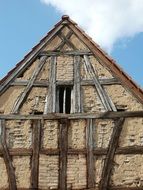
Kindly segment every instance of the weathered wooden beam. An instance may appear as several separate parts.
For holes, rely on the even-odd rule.
[[[0,139],[1,149],[4,160],[6,167],[8,177],[9,185],[9,189],[11,190],[15,190],[17,189],[16,182],[14,167],[13,166],[11,157],[10,157],[8,148],[6,142],[6,129],[5,120],[0,120]]]
[[[38,65],[37,66],[34,72],[33,73],[33,74],[26,87],[19,97],[18,98],[15,103],[12,109],[12,113],[16,114],[17,113],[18,113],[20,109],[23,104],[25,99],[26,99],[29,94],[31,89],[32,89],[33,84],[42,68],[44,65],[47,59],[47,56],[45,56],[41,57],[41,58]]]
[[[143,146],[137,146],[133,145],[135,146],[120,147],[116,149],[116,154],[143,154]]]
[[[108,96],[106,92],[100,83],[91,63],[90,62],[90,61],[87,55],[84,55],[85,64],[86,68],[90,75],[93,80],[94,83],[98,94],[104,107],[107,111],[116,111],[116,107],[115,106],[111,100]]]
[[[76,46],[64,35],[65,34],[60,33],[58,35],[64,43],[68,45],[68,46],[74,50],[77,50]],[[70,31],[70,32],[74,33],[71,31]]]
[[[9,155],[12,156],[31,156],[32,154],[32,149],[22,148],[13,148],[9,149]],[[0,156],[4,155],[3,154],[1,148],[0,151]]]
[[[0,84],[0,96],[9,88],[9,84],[17,78],[15,77],[17,77],[27,69],[31,64],[38,56],[42,48],[43,48],[50,43],[58,32],[65,26],[62,25],[60,25],[57,27],[43,40],[41,42],[31,53],[22,60],[22,64],[18,65],[20,66],[16,68],[14,72],[12,72],[12,74],[7,78],[1,86]]]
[[[48,90],[48,94],[46,100],[45,108],[44,110],[44,114],[50,113],[54,113],[56,110],[55,111],[56,107],[56,56],[52,56],[51,58],[50,67],[49,85]]]
[[[41,130],[41,121],[39,120],[34,120],[33,123],[33,135],[32,150],[33,148],[32,153],[32,161],[31,176],[31,188],[34,189],[38,189],[38,185],[39,169],[39,156],[40,148],[41,142],[40,144]]]
[[[110,79],[99,79],[100,84],[105,85],[121,84],[120,81],[116,80],[118,79],[112,78]],[[16,81],[11,83],[11,86],[27,86],[27,85],[29,82],[29,80],[16,80]],[[33,84],[34,87],[48,87],[49,85],[49,81],[35,81]],[[94,80],[81,80],[81,85],[86,86],[95,85],[93,81]],[[69,80],[70,81],[60,81],[60,80],[55,83],[58,85],[73,85],[73,81]]]
[[[99,190],[107,190],[109,185],[110,178],[113,165],[113,161],[114,157],[118,144],[119,139],[122,129],[123,124],[124,122],[124,118],[119,118],[121,119],[118,119],[115,123],[109,144],[106,158],[104,162],[104,164],[101,177],[100,186]]]
[[[67,157],[68,141],[68,120],[66,119],[61,119],[60,122],[60,126],[59,143],[59,148],[60,152],[59,159],[59,189],[62,190],[66,190],[67,188],[67,182],[66,184],[67,178]]]
[[[24,120],[45,119],[52,120],[65,119],[73,120],[76,119],[113,119],[122,117],[125,118],[143,117],[143,111],[120,111],[118,112],[102,112],[104,113],[99,112],[91,114],[87,113],[70,114],[54,113],[49,113],[46,115],[14,115],[15,114],[6,115],[0,114],[0,119],[13,120]]]
[[[133,187],[119,186],[113,186],[109,187],[109,190],[142,190],[143,188],[141,187]]]
[[[89,51],[82,51],[78,50],[74,51],[73,50],[71,51],[51,51],[53,52],[49,51],[41,51],[39,54],[39,56],[45,56],[43,55],[48,56],[57,56],[66,55],[73,56],[80,55],[78,56],[89,55],[93,55],[93,53]]]
[[[103,85],[110,85],[117,84],[121,84],[120,81],[119,82],[116,78],[106,79],[100,79],[98,78],[100,84]],[[94,81],[92,80],[83,80],[81,81],[81,85],[87,86],[86,85],[88,86],[89,85],[95,85]]]
[[[117,84],[121,84],[120,81],[116,80],[118,79],[112,78],[110,79],[99,79],[100,84],[103,85],[110,85]],[[27,86],[27,85],[29,82],[29,80],[16,80],[16,81],[11,83],[11,86]],[[33,87],[48,87],[49,85],[49,81],[36,81],[33,83]],[[72,85],[74,84],[73,81],[69,80],[70,81],[56,81],[56,85],[64,86],[65,85]],[[92,85],[93,86],[95,85],[93,81],[94,80],[81,80],[81,85],[84,86],[88,86]]]
[[[120,187],[116,186],[112,187],[112,186],[108,189],[106,190],[142,190],[142,187],[126,187],[124,186]],[[29,190],[29,188],[18,188],[18,190]],[[0,190],[10,190],[8,188],[2,189],[4,188],[0,188]],[[90,189],[86,189],[87,190],[95,190],[95,188],[93,189],[94,188]],[[39,188],[38,188],[38,190],[44,190]],[[81,190],[85,190],[85,189],[84,187],[83,189],[79,189]]]
[[[87,121],[86,132],[86,141],[87,157],[87,185],[88,189],[94,188],[95,186],[95,167],[94,169],[95,163],[93,149],[94,148],[93,145],[93,123],[92,119],[88,119]]]
[[[143,153],[143,146],[130,146],[126,147],[121,147],[117,148],[115,153],[116,155],[127,154],[131,154],[133,155],[137,154],[142,155]],[[9,149],[9,155],[12,156],[32,156],[32,149],[19,148],[15,149],[16,148],[12,149]],[[60,150],[58,149],[41,149],[40,152],[40,154],[51,155],[59,155]],[[68,149],[67,154],[70,155],[75,155],[79,154],[83,155],[87,154],[87,153],[86,149]],[[108,150],[107,148],[94,148],[93,151],[93,153],[95,156],[99,156],[106,155]],[[0,156],[3,156],[2,150],[0,148]]]
[[[80,63],[81,59],[80,56],[75,56],[74,59],[74,64],[73,62],[74,66],[74,88],[73,86],[74,94],[74,110],[73,108],[74,113],[80,113],[82,109],[81,102],[81,90],[80,83],[81,79],[80,74]]]
[[[60,43],[58,47],[56,47],[55,51],[58,50],[62,49],[66,42],[65,40],[62,40],[61,45]],[[66,35],[66,39],[68,39],[69,40],[73,33],[72,31],[68,31],[70,32]]]

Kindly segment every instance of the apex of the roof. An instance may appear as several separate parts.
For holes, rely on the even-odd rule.
[[[69,16],[67,15],[63,15],[62,18],[62,20],[69,20]]]

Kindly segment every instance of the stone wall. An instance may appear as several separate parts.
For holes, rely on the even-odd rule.
[[[95,112],[100,111],[100,112],[105,111],[105,110],[98,95],[96,90],[94,86],[83,86],[82,89],[82,97],[83,103],[82,101],[83,105],[83,112],[87,113],[91,113]]]
[[[21,108],[20,111],[21,114],[26,114],[26,115],[34,113],[39,112],[42,114],[44,111],[45,103],[48,89],[47,88],[33,87],[30,93],[26,99],[25,102]]]
[[[47,189],[45,190],[50,189],[58,189],[58,169],[59,171],[58,165],[59,161],[58,160],[58,156],[54,156],[40,155],[39,172],[39,188],[44,189],[42,190]]]
[[[140,103],[139,102],[126,88],[121,85],[107,85],[109,86],[105,86],[105,90],[106,89],[109,96],[117,107],[125,109],[125,111],[132,111],[143,110],[143,105]]]
[[[143,188],[143,168],[142,164],[143,160],[143,155],[137,154],[139,155],[121,155],[115,156],[114,165],[114,170],[113,168],[114,173],[112,175],[111,184],[115,186],[116,184],[116,186],[131,187],[138,187]]]
[[[8,178],[6,168],[4,161],[4,160],[1,156],[0,159],[0,189],[3,189],[8,188]]]
[[[20,188],[29,188],[30,186],[30,180],[31,172],[30,161],[30,157],[28,156],[13,156],[13,165],[15,169],[16,181],[17,187]]]
[[[73,155],[75,156],[71,155],[73,156],[68,156],[67,171],[67,187],[71,189],[82,189],[86,188],[86,161],[85,156],[79,155]]]
[[[73,80],[73,57],[65,56],[61,56],[57,58],[57,75],[56,73],[57,77],[57,80],[66,81]]]

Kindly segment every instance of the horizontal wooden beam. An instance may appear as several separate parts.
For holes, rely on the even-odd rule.
[[[48,51],[44,51],[39,54],[39,56],[43,56],[44,55],[49,56],[53,56],[56,55],[54,56],[68,55],[74,56],[77,55],[82,55],[80,56],[85,55],[93,55],[93,53],[89,51],[81,51],[75,50],[77,51],[52,51],[54,52]]]
[[[110,187],[110,190],[142,190],[142,187],[126,187],[124,186],[120,187],[116,186],[114,187]],[[29,190],[29,188],[17,188],[17,190]],[[2,189],[4,188],[0,188],[0,190],[10,190],[8,188]],[[85,190],[85,188],[81,189],[79,190]],[[38,188],[38,190],[43,190],[39,188]],[[92,190],[94,190],[93,188]]]
[[[120,81],[116,80],[118,79],[112,78],[110,79],[99,79],[100,84],[103,85],[110,85],[117,84],[121,84]],[[30,81],[28,80],[18,80],[16,81],[11,83],[11,86],[27,86],[28,82]],[[36,81],[33,83],[33,87],[47,87],[49,86],[49,82],[47,81]],[[81,85],[84,86],[94,86],[94,82],[91,80],[81,80]],[[56,81],[56,85],[73,85],[73,81],[69,80],[71,81]]]
[[[115,78],[110,78],[112,79],[98,79],[100,84],[103,85],[110,85],[117,84],[121,84],[121,82]],[[93,81],[94,80],[82,80],[81,83],[81,85],[86,86],[91,85],[95,85]]]
[[[53,113],[49,113],[46,115],[16,115],[12,114],[6,115],[0,114],[0,119],[15,120],[19,120],[19,119],[23,120],[27,120],[31,119],[32,120],[37,119],[41,119],[56,120],[64,118],[71,120],[76,119],[113,119],[123,117],[123,118],[136,117],[143,117],[143,111],[126,111],[114,112],[111,111],[107,112],[102,112],[92,113],[85,113],[71,114]]]
[[[117,149],[115,153],[116,155],[123,154],[143,154],[143,146],[129,146],[127,147],[123,147],[117,148]],[[30,148],[31,149],[21,148],[16,148],[12,149],[9,149],[9,152],[10,156],[31,156],[32,154],[32,149]],[[41,149],[39,153],[39,154],[52,155],[59,155],[60,150],[58,149]],[[70,148],[67,150],[67,154],[71,155],[80,154],[85,155],[87,153],[86,149],[70,149]],[[93,151],[94,155],[100,156],[108,154],[107,153],[107,148],[95,148]],[[0,156],[4,155],[3,154],[1,149],[0,152]]]
[[[141,187],[130,187],[120,186],[122,187],[117,186],[113,187],[112,186],[108,188],[111,190],[142,190],[143,188]]]

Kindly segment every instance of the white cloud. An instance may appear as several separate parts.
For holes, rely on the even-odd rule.
[[[109,52],[111,51],[115,43],[122,38],[131,37],[143,31],[143,0],[64,0],[66,1],[60,0],[40,0],[44,3],[49,4],[53,6],[63,14],[67,14],[75,21],[98,43]]]

